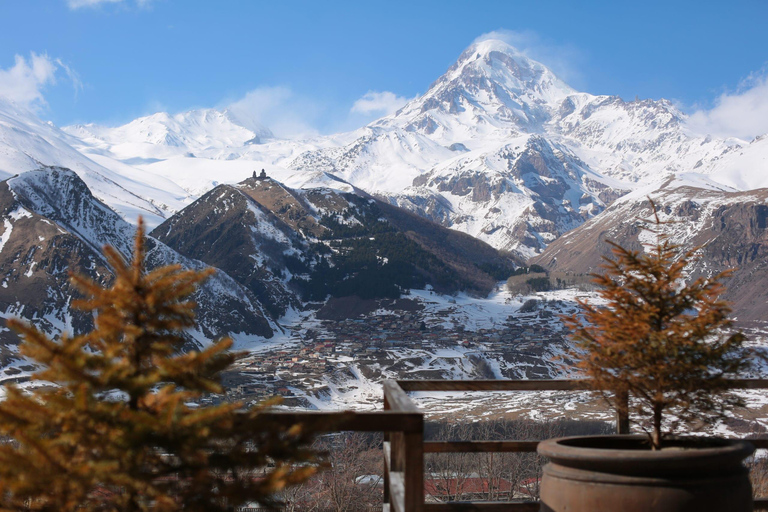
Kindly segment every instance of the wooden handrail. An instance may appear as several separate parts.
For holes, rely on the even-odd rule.
[[[390,510],[390,500],[395,510],[399,510],[399,488],[396,496],[389,487],[391,481],[389,471],[401,467],[403,472],[397,472],[396,481],[403,484],[403,499],[406,512],[416,511],[421,512],[509,511],[528,512],[539,511],[540,503],[532,501],[423,503],[423,453],[535,452],[539,441],[506,440],[502,441],[435,441],[416,443],[419,434],[393,433],[386,438],[385,473],[385,510]],[[384,411],[414,413],[421,412],[406,392],[434,391],[583,391],[592,389],[589,379],[553,379],[549,380],[475,380],[457,381],[435,380],[389,380],[384,382]],[[624,395],[619,401],[625,405],[616,410],[617,433],[629,433],[628,396]],[[768,389],[768,379],[731,379],[730,389]],[[768,498],[755,498],[754,510],[768,510]],[[768,449],[768,439],[754,439],[738,438],[748,440],[760,449]],[[421,498],[417,503],[412,501],[417,484]],[[421,474],[420,485],[413,481],[417,471]]]
[[[543,441],[539,440],[522,441],[516,440],[506,440],[502,441],[424,441],[424,453],[475,453],[494,452],[498,453],[507,452],[536,452],[538,444]],[[758,449],[768,449],[768,439],[762,438],[755,439],[749,438],[730,438],[733,440],[744,440],[748,441]]]
[[[391,410],[399,412],[422,414],[422,412],[411,399],[397,381],[391,380],[386,380],[383,382],[385,406],[385,410]]]
[[[519,500],[521,501],[503,502],[461,502],[433,503],[425,504],[424,512],[521,512],[538,512],[540,509],[540,503],[535,501],[529,501]]]
[[[423,432],[423,413],[419,412],[378,411],[362,412],[317,412],[313,411],[303,412],[290,412],[267,412],[259,414],[259,421],[265,423],[274,422],[286,427],[297,424],[305,424],[309,428],[317,432],[336,432],[347,431],[370,432],[387,432],[391,431],[410,432]]]
[[[529,379],[525,380],[397,380],[396,382],[402,390],[407,392],[424,391],[563,391],[592,390],[590,380],[586,379]],[[729,379],[730,389],[768,389],[768,379]]]
[[[529,380],[399,380],[395,382],[404,391],[408,392],[423,391],[513,391],[586,390],[591,389],[590,381],[585,379],[533,379]]]
[[[471,453],[494,452],[535,452],[540,441],[536,440],[530,441],[522,441],[511,440],[507,441],[434,441],[424,442],[424,453]]]

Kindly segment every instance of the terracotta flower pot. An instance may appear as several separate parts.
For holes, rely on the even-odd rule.
[[[752,487],[743,460],[754,452],[754,446],[747,442],[693,437],[670,439],[661,451],[651,451],[646,436],[621,436],[617,435],[562,438],[545,441],[539,445],[538,452],[552,461],[544,467],[541,489],[542,512],[731,512],[753,511]]]

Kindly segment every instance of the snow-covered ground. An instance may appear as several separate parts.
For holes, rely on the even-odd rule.
[[[293,395],[305,407],[323,410],[380,410],[383,405],[381,381],[385,378],[408,379],[410,373],[421,379],[422,371],[439,372],[443,379],[475,379],[473,357],[485,359],[496,378],[509,378],[509,369],[517,364],[528,364],[522,361],[511,362],[497,356],[488,344],[478,343],[472,346],[452,345],[386,348],[386,355],[373,362],[348,356],[331,357],[338,370],[309,382],[305,380],[290,387]],[[516,295],[509,292],[500,283],[498,288],[486,298],[471,297],[465,294],[441,295],[429,290],[413,290],[405,298],[416,299],[423,307],[420,318],[429,326],[442,326],[448,332],[455,332],[458,326],[462,327],[462,333],[469,336],[483,329],[493,330],[511,321],[527,326],[541,321],[541,311],[551,311],[554,315],[545,319],[554,328],[559,324],[558,315],[576,313],[576,299],[600,302],[595,293],[574,289],[559,290],[527,295]],[[450,418],[472,421],[504,417],[540,420],[575,419],[612,422],[615,415],[596,393],[582,391],[522,391],[514,392],[411,392],[412,400],[433,419]],[[732,436],[743,435],[747,432],[759,433],[768,428],[768,390],[739,391],[746,404],[746,409],[733,411],[731,420],[706,426],[705,432]],[[323,323],[311,314],[293,311],[280,323],[286,330],[252,353],[255,361],[271,352],[283,350],[291,353],[303,346],[303,339],[309,329],[331,336],[333,332],[324,330]],[[568,377],[568,370],[543,359],[537,363],[553,369],[549,377]],[[545,358],[557,360],[566,348],[562,345],[550,344],[545,351]],[[539,301],[539,310],[532,314],[520,313],[520,307],[531,299]],[[768,337],[761,332],[751,332],[750,337],[754,343],[763,345]],[[381,308],[370,316],[398,315],[402,313]],[[283,373],[279,376],[288,381],[291,375]]]

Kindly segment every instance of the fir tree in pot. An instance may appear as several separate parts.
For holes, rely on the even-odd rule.
[[[733,331],[729,306],[721,297],[729,270],[711,277],[685,281],[687,267],[696,261],[697,248],[686,250],[671,242],[652,200],[653,220],[644,222],[656,241],[645,245],[647,251],[633,251],[611,242],[613,258],[605,260],[604,273],[593,277],[606,304],[600,307],[579,301],[584,313],[564,319],[574,335],[576,365],[594,384],[603,397],[618,409],[627,404],[618,397],[631,396],[633,418],[639,418],[646,435],[556,439],[540,443],[539,453],[552,459],[544,473],[541,496],[543,511],[621,510],[626,511],[752,511],[751,485],[742,461],[755,450],[750,443],[708,438],[676,438],[668,436],[664,428],[720,417],[741,402],[737,396],[725,393],[730,379],[751,369],[759,353],[744,345],[744,335]]]

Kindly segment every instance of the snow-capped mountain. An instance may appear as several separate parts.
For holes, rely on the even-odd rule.
[[[0,317],[18,316],[34,323],[50,333],[78,332],[87,327],[92,320],[89,316],[72,308],[72,301],[78,294],[68,279],[71,272],[81,273],[100,283],[107,284],[112,275],[101,253],[102,246],[108,243],[129,259],[136,229],[93,195],[82,179],[72,171],[60,168],[40,168],[0,182],[0,216],[3,225],[0,240]],[[194,298],[198,305],[198,330],[190,333],[191,339],[201,343],[228,333],[241,337],[262,339],[271,336],[276,326],[267,316],[256,297],[224,272],[218,271],[198,289]],[[204,269],[204,263],[182,256],[156,239],[149,239],[147,261],[149,268],[178,263],[186,268]],[[1,339],[6,343],[14,344],[14,336],[5,329]]]
[[[627,102],[616,96],[593,96],[586,94],[576,94],[564,100],[557,114],[548,128],[557,135],[588,164],[605,175],[631,182],[647,183],[664,181],[676,173],[694,171],[708,173],[711,164],[745,143],[736,139],[714,139],[710,137],[694,137],[689,134],[686,125],[686,116],[668,101],[638,100]]]
[[[515,130],[530,133],[538,132],[552,118],[553,110],[567,97],[577,93],[543,65],[527,57],[508,44],[497,40],[487,40],[472,45],[464,51],[455,64],[431,85],[426,93],[410,102],[391,117],[380,120],[373,125],[402,127],[407,131],[424,133],[444,142],[463,142],[468,139],[509,135]]]
[[[530,59],[503,42],[490,40],[472,45],[446,73],[434,83],[424,95],[413,100],[397,112],[364,128],[358,138],[345,146],[306,152],[289,164],[296,170],[320,169],[339,176],[361,188],[451,227],[471,234],[499,248],[511,250],[525,257],[534,256],[559,236],[602,211],[614,198],[648,183],[664,181],[677,173],[694,171],[717,178],[737,166],[737,176],[754,173],[754,166],[742,167],[743,159],[734,158],[746,145],[745,141],[694,137],[687,133],[684,114],[666,100],[625,102],[621,98],[576,92],[541,64]],[[754,150],[751,159],[764,158],[768,153]],[[735,183],[740,179],[729,175],[723,182]]]
[[[236,115],[227,110],[201,109],[173,115],[163,112],[140,118],[117,128],[110,128],[92,124],[65,127],[64,131],[96,147],[108,148],[112,153],[129,158],[165,158],[176,155],[181,148],[185,153],[194,152],[217,158],[228,148],[237,148],[260,143],[265,139],[273,138],[272,132],[263,127],[245,128]]]
[[[564,233],[603,211],[615,198],[653,183],[661,184],[677,174],[695,172],[742,191],[764,185],[762,167],[768,158],[768,142],[695,136],[688,132],[685,115],[666,99],[625,101],[615,96],[597,96],[575,90],[542,65],[500,40],[487,40],[473,44],[425,92],[394,113],[356,131],[300,141],[275,139],[268,129],[229,110],[202,109],[174,115],[158,113],[115,128],[82,124],[59,130],[19,111],[2,108],[0,151],[6,152],[4,169],[31,169],[40,163],[67,166],[79,173],[97,196],[130,221],[142,210],[154,226],[218,185],[238,183],[255,171],[267,167],[270,176],[292,187],[311,188],[337,179],[382,199],[526,258],[536,255]]]
[[[34,114],[23,107],[0,99],[0,179],[47,166],[56,166],[70,169],[78,174],[96,196],[128,220],[135,223],[138,216],[142,215],[150,225],[155,225],[189,202],[188,193],[171,181],[100,155],[86,156],[74,148],[79,141],[51,124],[42,121]]]
[[[633,250],[644,251],[644,244],[653,244],[656,240],[651,233],[641,228],[643,219],[653,218],[648,196],[656,203],[661,221],[667,222],[663,230],[672,243],[679,245],[684,249],[698,248],[698,259],[687,269],[691,278],[702,276],[708,277],[728,269],[736,269],[727,282],[726,299],[732,302],[735,318],[745,326],[753,322],[765,323],[765,310],[768,298],[768,188],[737,191],[697,175],[682,175],[670,179],[659,188],[649,187],[634,192],[614,202],[606,211],[555,241],[539,256],[531,260],[551,270],[569,273],[584,274],[598,272],[604,257],[612,257],[610,240]]]
[[[688,246],[706,243],[696,276],[739,265],[728,288],[740,321],[760,320],[768,300],[768,219],[768,136],[747,141],[689,134],[685,115],[668,100],[624,100],[614,96],[597,96],[574,90],[545,67],[501,41],[483,41],[470,46],[441,78],[400,110],[355,131],[303,140],[281,140],[264,127],[229,110],[202,109],[178,114],[157,113],[115,128],[83,124],[59,129],[21,107],[0,101],[0,246],[0,319],[18,315],[53,333],[86,329],[90,320],[71,308],[70,269],[107,283],[111,275],[98,251],[107,242],[128,255],[138,213],[149,222],[152,266],[176,262],[191,268],[215,267],[216,274],[198,293],[200,330],[190,334],[198,343],[231,332],[240,349],[256,349],[274,332],[297,326],[306,331],[320,320],[352,322],[352,317],[403,306],[430,309],[435,322],[465,328],[464,310],[497,287],[524,258],[558,271],[592,272],[607,250],[606,237],[638,248],[643,240],[632,218],[648,213],[645,197],[651,194],[663,208],[664,219],[676,219],[674,240]],[[521,353],[491,376],[553,376],[540,362],[557,352]],[[0,327],[0,365],[19,375],[14,335]],[[494,315],[500,318],[513,298],[498,299]],[[441,376],[464,376],[452,373],[451,363],[440,363]],[[397,371],[412,371],[399,360],[404,352],[395,352]],[[399,296],[410,289],[418,301]],[[418,358],[437,359],[423,350]],[[497,319],[485,318],[496,330]]]

